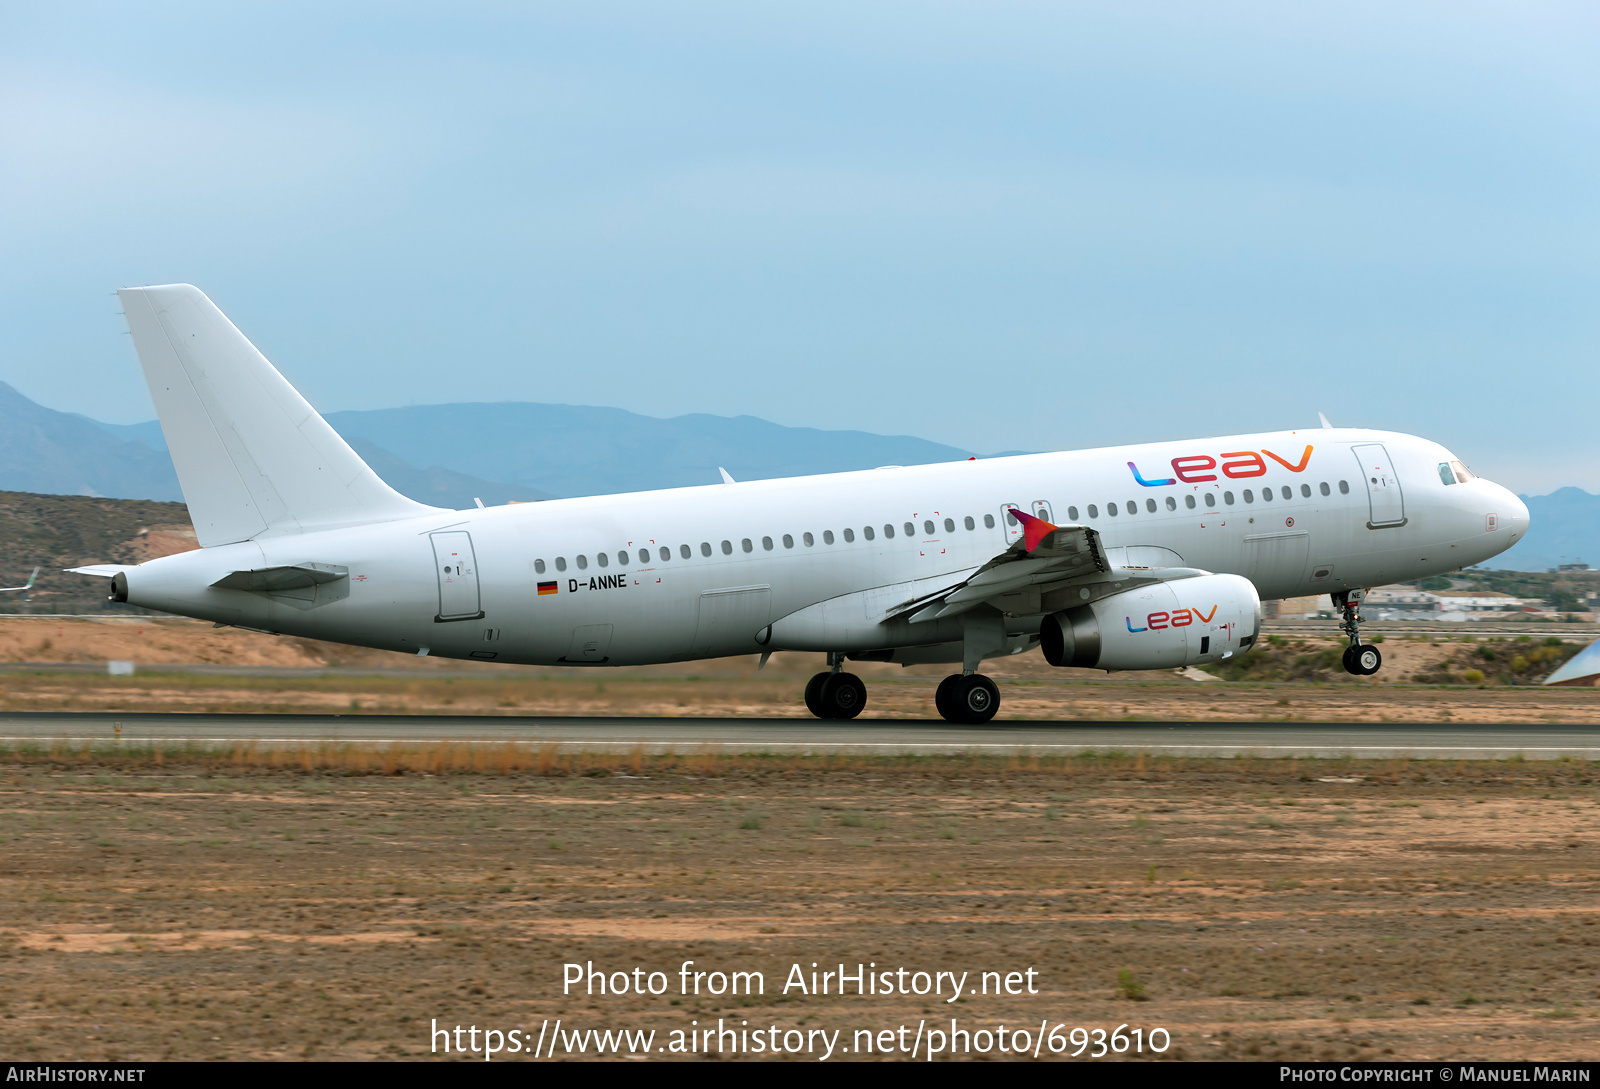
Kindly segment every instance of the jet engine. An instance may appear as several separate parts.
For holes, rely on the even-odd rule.
[[[1249,649],[1259,633],[1261,618],[1260,601],[1252,582],[1240,576],[1219,573],[1145,585],[1044,617],[1040,631],[1042,651],[1050,665],[1101,668],[1109,671],[1172,668],[1227,658]]]

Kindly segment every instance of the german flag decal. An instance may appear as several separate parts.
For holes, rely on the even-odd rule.
[[[558,591],[558,582],[554,581],[537,583],[537,591],[540,596],[551,594],[556,594]]]

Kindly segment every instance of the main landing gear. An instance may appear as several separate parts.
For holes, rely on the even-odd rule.
[[[1349,638],[1349,644],[1342,656],[1343,667],[1349,674],[1369,676],[1377,673],[1381,667],[1382,657],[1376,646],[1362,643],[1359,628],[1361,618],[1358,610],[1367,592],[1363,589],[1355,589],[1332,594],[1333,605],[1342,612],[1340,628]]]
[[[971,674],[953,674],[943,679],[936,690],[935,701],[938,712],[946,721],[963,724],[982,724],[993,718],[1000,705],[1000,693],[995,683],[988,677],[975,673]]]
[[[859,715],[867,701],[866,687],[859,677],[842,671],[844,654],[829,654],[830,671],[816,674],[808,681],[804,697],[807,708],[820,720],[849,720]],[[938,686],[934,702],[942,718],[953,723],[977,725],[992,720],[1000,705],[1000,695],[997,685],[987,676],[971,673],[948,675]]]
[[[819,719],[848,720],[857,716],[866,704],[867,694],[865,685],[857,676],[841,671],[844,655],[829,653],[831,671],[814,675],[807,684],[804,697],[807,708]]]

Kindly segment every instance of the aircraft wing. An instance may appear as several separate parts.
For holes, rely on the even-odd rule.
[[[885,622],[903,618],[915,623],[953,616],[1007,595],[1030,589],[1044,593],[1070,586],[1088,586],[1100,583],[1118,583],[1120,589],[1148,583],[1205,574],[1197,569],[1173,567],[1161,568],[1116,567],[1109,560],[1097,530],[1083,525],[1057,526],[1012,507],[1011,512],[1024,527],[1024,535],[1005,550],[959,582],[896,607],[885,616]]]

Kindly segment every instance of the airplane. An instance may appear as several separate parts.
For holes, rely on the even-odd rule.
[[[937,686],[935,708],[949,722],[982,724],[998,712],[1001,692],[980,665],[1039,646],[1049,664],[1120,671],[1212,664],[1249,651],[1260,635],[1263,599],[1330,594],[1348,641],[1343,666],[1354,675],[1376,673],[1382,653],[1360,637],[1360,605],[1368,587],[1455,571],[1501,553],[1527,532],[1529,511],[1511,491],[1473,474],[1443,445],[1399,432],[1322,427],[769,480],[703,486],[452,511],[409,500],[385,484],[200,290],[180,283],[118,292],[202,548],[133,565],[95,565],[72,570],[111,578],[111,600],[247,629],[448,658],[545,665],[622,666],[793,650],[826,654],[827,667],[806,684],[804,703],[819,719],[850,720],[866,706],[867,689],[846,662],[948,663],[958,667]]]
[[[40,568],[36,566],[25,584],[21,586],[15,587],[0,588],[0,593],[11,592],[25,592],[31,590],[35,583]]]

